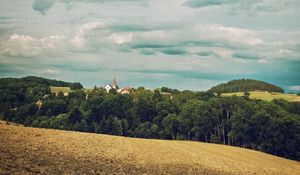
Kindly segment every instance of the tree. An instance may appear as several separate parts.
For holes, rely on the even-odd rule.
[[[250,98],[250,93],[247,91],[245,91],[244,94],[245,99],[249,100]]]
[[[112,116],[108,116],[108,117],[105,122],[105,127],[102,127],[102,129],[105,133],[115,135],[123,135],[122,121],[116,117]]]
[[[204,101],[198,100],[191,100],[183,106],[182,111],[182,115],[187,122],[187,133],[188,139],[190,139],[209,142],[208,141],[211,130],[211,120],[209,112],[209,107]]]
[[[170,114],[164,118],[163,121],[162,120],[166,133],[170,134],[172,139],[174,140],[180,137],[180,132],[184,126],[184,122],[182,117],[178,115],[174,114]]]
[[[40,115],[45,115],[45,114],[50,117],[51,116],[55,116],[59,114],[67,112],[67,105],[65,101],[60,99],[50,99],[46,100],[44,104],[41,108],[40,111]]]
[[[72,109],[68,117],[69,122],[72,124],[74,124],[81,121],[82,117],[82,115],[79,109],[77,108],[73,108],[75,109]]]
[[[59,91],[56,96],[57,99],[65,100],[65,97],[63,92],[61,91]]]

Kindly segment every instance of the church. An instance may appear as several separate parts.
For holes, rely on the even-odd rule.
[[[132,92],[132,88],[128,87],[122,88],[119,89],[117,85],[116,79],[114,76],[114,78],[111,85],[109,84],[108,83],[105,87],[106,92],[109,93],[112,91],[110,90],[114,90],[118,93],[125,94],[130,94]]]

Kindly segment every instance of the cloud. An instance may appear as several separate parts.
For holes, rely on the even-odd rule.
[[[224,6],[229,7],[228,12],[235,15],[240,14],[247,14],[252,16],[264,13],[276,13],[285,11],[289,11],[298,12],[296,11],[300,9],[300,1],[298,0],[283,1],[281,0],[253,0],[249,1],[245,0],[187,0],[182,4],[191,8],[199,8],[217,6]]]
[[[236,43],[245,44],[252,46],[261,44],[263,43],[262,39],[258,37],[256,32],[248,29],[239,28],[235,27],[227,27],[220,25],[206,25],[208,26],[203,26],[199,28],[199,34],[202,39],[219,40],[223,40]]]
[[[212,51],[199,51],[195,53],[196,55],[204,57],[211,56],[217,56],[219,55]]]
[[[268,63],[268,61],[264,59],[260,59],[256,62],[261,63]]]
[[[41,72],[49,74],[59,74],[60,72],[56,69],[50,68],[45,69],[41,70]]]
[[[249,49],[249,47],[255,47],[264,44],[264,42],[258,35],[255,31],[250,30],[241,28],[231,27],[227,27],[220,25],[203,25],[205,24],[194,27],[185,28],[174,30],[148,31],[133,32],[131,36],[131,40],[127,46],[132,49],[142,49],[141,53],[148,55],[158,52],[169,55],[189,55],[189,54],[201,56],[208,56],[215,57],[222,56],[226,57],[231,54],[231,51],[228,55],[228,49],[225,54],[224,51],[220,51],[219,50],[220,54],[208,53],[204,53],[198,52],[200,48],[210,47],[214,49],[219,47],[222,48],[226,48],[230,49],[239,48]]]
[[[47,52],[51,50],[57,50],[64,45],[66,37],[61,35],[54,35],[47,37],[39,39],[33,37],[28,35],[16,34],[16,33],[12,35],[11,35],[9,39],[8,40],[3,42],[1,48],[0,46],[0,51],[3,55],[14,56],[21,56],[30,57],[38,55],[42,53],[43,52]]]
[[[32,5],[33,10],[40,12],[43,15],[45,15],[48,10],[57,2],[63,3],[68,5],[70,9],[71,6],[72,7],[73,4],[78,3],[104,3],[121,2],[127,3],[129,2],[140,3],[144,3],[148,1],[149,0],[34,0],[34,3],[33,1]]]
[[[132,39],[132,33],[114,33],[109,36],[109,40],[110,40],[115,43],[121,45],[119,44],[129,43]]]
[[[162,49],[161,52],[167,55],[184,55],[188,53],[185,51],[186,50],[175,48],[168,48],[166,49]]]
[[[237,51],[233,53],[232,56],[239,59],[254,60],[260,60],[261,57],[256,53],[251,52],[247,51]]]
[[[113,49],[114,46],[123,45],[123,44],[130,43],[132,39],[132,33],[128,32],[114,32],[106,25],[101,22],[97,21],[91,21],[80,26],[79,29],[74,37],[71,41],[75,48],[81,50],[81,49],[86,50],[99,50],[103,48],[109,48]]]
[[[81,48],[85,46],[86,42],[86,40],[93,39],[95,38],[92,38],[98,35],[95,35],[94,31],[100,31],[102,29],[106,29],[106,28],[103,23],[102,23],[98,21],[91,21],[93,22],[86,23],[80,26],[80,27],[74,38],[72,39],[72,43],[77,47]]]
[[[195,8],[210,6],[217,6],[227,4],[234,4],[240,2],[237,0],[186,0],[184,3],[184,5],[186,5],[190,7]]]
[[[300,91],[300,85],[296,85],[294,86],[290,86],[289,89],[292,90]]]
[[[53,6],[56,0],[34,0],[33,4],[32,5],[33,10],[37,11],[44,15],[45,15],[48,10]]]

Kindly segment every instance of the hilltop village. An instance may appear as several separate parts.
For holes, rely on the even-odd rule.
[[[132,92],[132,88],[130,87],[119,88],[117,85],[116,79],[115,76],[112,82],[112,84],[108,84],[104,87],[107,93],[114,92],[116,92],[122,94],[128,94]]]

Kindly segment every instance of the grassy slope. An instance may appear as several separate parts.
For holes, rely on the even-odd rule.
[[[289,101],[299,101],[300,103],[300,96],[298,96],[295,94],[288,94],[272,92],[273,93],[258,91],[250,91],[250,98],[260,99],[263,100],[270,101],[274,99],[283,99]],[[244,94],[244,92],[237,92],[235,93],[224,93],[221,95],[228,96],[236,95],[239,96],[243,96]]]
[[[37,174],[41,173],[54,174],[118,174],[277,174],[279,175],[296,174],[300,172],[300,163],[255,151],[239,148],[221,145],[196,142],[141,139],[112,136],[97,134],[61,131],[48,129],[29,128],[20,126],[7,125],[2,123],[0,126],[0,174],[25,174],[30,173]]]
[[[50,86],[51,92],[51,93],[55,93],[56,94],[60,92],[60,91],[64,93],[65,96],[69,94],[70,91],[71,93],[71,91],[70,87],[62,87],[54,86]]]

